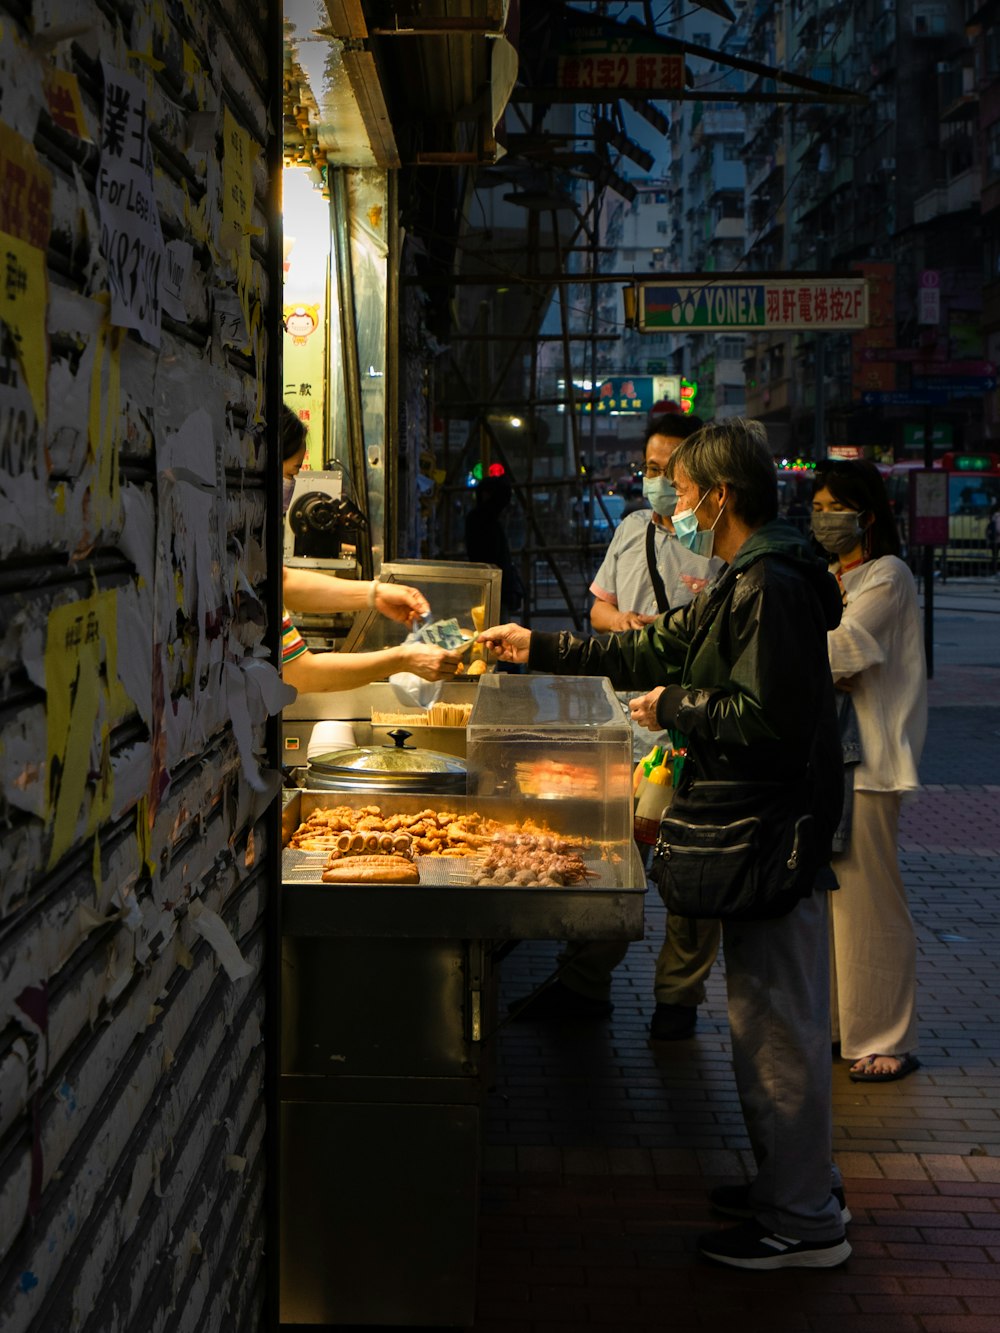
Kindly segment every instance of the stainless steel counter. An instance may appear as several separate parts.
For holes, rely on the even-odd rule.
[[[464,859],[421,857],[419,885],[324,884],[320,878],[328,853],[283,850],[280,1124],[280,1316],[283,1325],[471,1326],[474,1317],[483,1103],[490,1083],[491,1039],[498,1022],[494,965],[495,944],[526,939],[641,938],[646,877],[633,842],[622,848],[592,843],[584,849],[592,879],[570,887],[477,885],[474,864]],[[283,815],[283,843],[314,809],[378,804],[387,814],[435,809],[464,812],[466,798],[298,791],[287,795]],[[476,809],[505,821],[545,812],[545,802],[477,801]],[[556,830],[581,840],[587,825],[586,802],[573,806],[579,827]]]

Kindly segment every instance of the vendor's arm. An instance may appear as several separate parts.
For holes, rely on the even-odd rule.
[[[383,616],[406,624],[429,613],[429,605],[420,590],[402,584],[361,581],[332,577],[317,571],[286,566],[283,570],[283,597],[286,606],[303,614],[326,614],[336,612],[354,612],[374,606]]]
[[[452,679],[461,658],[429,644],[412,643],[373,652],[353,653],[329,652],[313,653],[306,649],[283,665],[283,679],[300,692],[321,692],[352,689],[383,679],[396,672],[409,671],[428,681]]]

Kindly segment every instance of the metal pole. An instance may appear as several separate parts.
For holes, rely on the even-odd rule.
[[[348,442],[351,472],[359,508],[367,515],[369,507],[361,396],[361,390],[351,253],[349,214],[345,168],[333,168],[328,172],[332,182],[331,200],[333,207],[343,358],[343,371],[347,416]],[[364,579],[373,577],[373,556],[370,542],[364,541],[358,544],[358,557]]]
[[[384,451],[385,527],[383,538],[384,560],[394,561],[398,551],[399,529],[399,412],[400,408],[399,379],[400,364],[399,351],[399,276],[400,253],[398,215],[398,179],[396,170],[388,170],[387,175],[387,233],[388,239],[386,302],[385,446]]]
[[[814,457],[818,460],[826,457],[825,424],[825,335],[817,333],[815,340],[815,397],[814,420]]]
[[[927,672],[928,679],[932,678],[934,673],[933,606],[934,547],[926,544],[923,548],[924,607],[924,641]],[[924,468],[933,468],[934,459],[933,442],[933,412],[929,405],[924,412]]]

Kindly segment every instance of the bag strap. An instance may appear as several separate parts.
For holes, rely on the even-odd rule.
[[[662,615],[670,609],[663,581],[656,564],[655,555],[655,539],[654,522],[652,517],[647,525],[646,542],[646,559],[657,607],[657,612]]]

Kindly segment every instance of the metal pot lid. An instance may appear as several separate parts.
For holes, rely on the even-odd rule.
[[[396,743],[391,746],[361,746],[349,747],[313,756],[310,760],[309,767],[311,771],[328,775],[365,774],[377,782],[380,775],[395,777],[407,774],[415,776],[433,774],[466,775],[465,762],[452,755],[405,745],[411,734],[401,728],[389,733]]]

